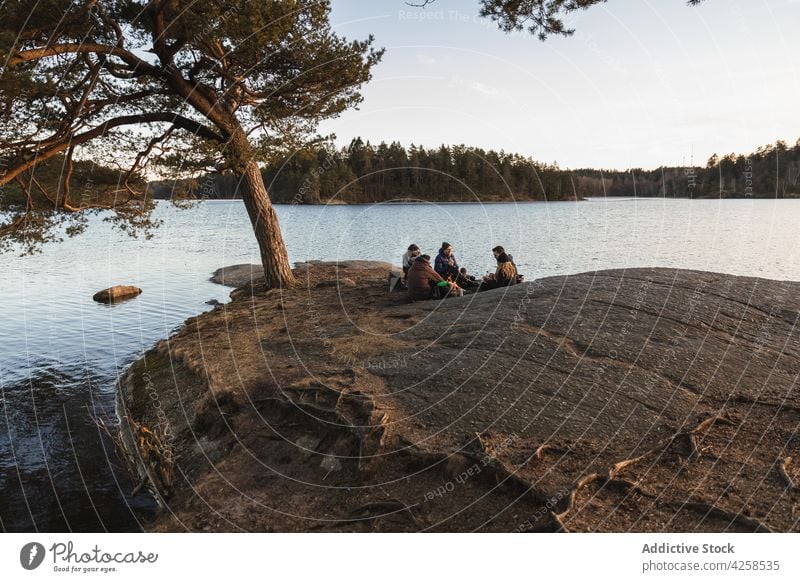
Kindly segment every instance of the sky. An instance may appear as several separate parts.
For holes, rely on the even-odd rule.
[[[569,17],[569,26],[576,29],[574,36],[541,41],[526,32],[503,34],[491,20],[478,18],[479,0],[438,0],[423,9],[410,6],[402,0],[333,0],[331,20],[335,32],[355,40],[374,34],[375,46],[387,48],[383,59],[373,70],[373,79],[363,87],[364,103],[321,125],[320,132],[337,134],[336,144],[346,146],[355,135],[375,143],[382,140],[433,147],[443,144],[461,144],[518,153],[566,168],[653,168],[663,165],[704,165],[710,154],[747,153],[780,139],[792,144],[800,137],[800,56],[800,0],[708,0],[699,7],[687,7],[685,0],[612,0]]]

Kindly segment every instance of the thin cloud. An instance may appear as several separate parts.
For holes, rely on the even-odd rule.
[[[477,81],[473,81],[469,86],[473,90],[488,96],[497,96],[500,92],[495,88],[487,85],[483,83]]]

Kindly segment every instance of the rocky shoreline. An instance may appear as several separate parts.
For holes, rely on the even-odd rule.
[[[118,384],[118,411],[129,456],[144,485],[156,492],[163,509],[148,531],[800,531],[800,396],[797,383],[800,372],[800,283],[673,269],[608,270],[545,279],[509,288],[438,302],[408,303],[403,293],[387,293],[385,264],[353,262],[298,264],[299,289],[267,291],[246,279],[231,295],[233,301],[187,321],[175,335],[157,345],[123,374]]]

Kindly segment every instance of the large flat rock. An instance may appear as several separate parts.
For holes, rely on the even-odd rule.
[[[640,447],[694,419],[701,399],[723,401],[734,392],[783,400],[791,393],[800,368],[797,322],[799,284],[655,268],[654,270],[608,271],[561,277],[424,306],[424,318],[397,336],[410,346],[392,355],[414,364],[404,368],[374,366],[372,372],[385,378],[395,398],[414,412],[415,422],[446,428],[448,433],[499,430],[544,440],[590,438],[609,442],[623,440]]]
[[[800,283],[673,269],[609,270],[559,277],[444,301],[410,303],[403,293],[386,293],[386,265],[353,268],[329,263],[306,263],[295,272],[305,288],[277,291],[238,289],[226,307],[189,320],[181,331],[139,360],[120,382],[121,408],[146,426],[168,417],[181,477],[164,490],[169,509],[149,528],[153,530],[516,531],[799,531],[796,491],[787,488],[787,479],[800,483],[800,396],[796,387],[800,373]],[[356,286],[315,287],[312,282],[341,278],[344,271]],[[159,394],[160,414],[151,406],[153,388]]]
[[[263,280],[263,267],[259,264],[236,264],[217,269],[210,278],[211,281],[218,284],[233,287],[241,287],[253,284],[257,284]]]

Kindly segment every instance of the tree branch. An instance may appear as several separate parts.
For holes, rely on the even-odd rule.
[[[162,69],[154,66],[141,59],[129,51],[118,46],[111,46],[94,43],[62,43],[18,52],[9,58],[7,65],[13,67],[28,62],[35,61],[62,54],[92,53],[110,55],[118,57],[131,67],[133,72],[138,71],[158,77],[163,77],[165,73]]]
[[[196,136],[219,143],[224,143],[224,138],[207,127],[193,120],[175,113],[167,112],[160,112],[156,113],[145,113],[118,117],[111,119],[88,131],[59,140],[43,150],[39,149],[38,144],[34,144],[33,152],[27,152],[21,156],[21,161],[9,164],[0,174],[0,185],[7,184],[22,172],[33,167],[37,164],[58,154],[69,148],[103,136],[116,127],[145,123],[162,122],[168,122]]]
[[[231,115],[221,109],[219,102],[214,91],[201,83],[191,84],[183,77],[173,60],[174,56],[173,47],[166,45],[164,15],[161,9],[163,3],[159,1],[152,1],[148,8],[153,23],[152,36],[154,51],[159,58],[166,73],[166,80],[173,89],[200,113],[206,117],[229,137],[233,135],[239,126]]]
[[[136,158],[133,164],[126,174],[123,180],[123,186],[131,195],[135,195],[134,190],[130,187],[129,182],[135,171],[141,168],[141,163],[152,151],[156,145],[166,140],[178,126],[172,125],[165,132],[158,136],[152,138],[145,149],[137,154]]]
[[[58,199],[58,192],[53,198],[47,190],[31,172],[30,177],[31,181],[48,201],[52,204],[54,208],[59,208],[72,213],[79,211],[80,209],[67,204],[59,204]]]
[[[16,220],[4,226],[0,226],[0,238],[4,237],[14,232],[28,220],[29,214],[33,209],[33,204],[32,197],[29,190],[21,179],[18,176],[15,180],[26,198],[26,207],[25,212],[21,214]]]

